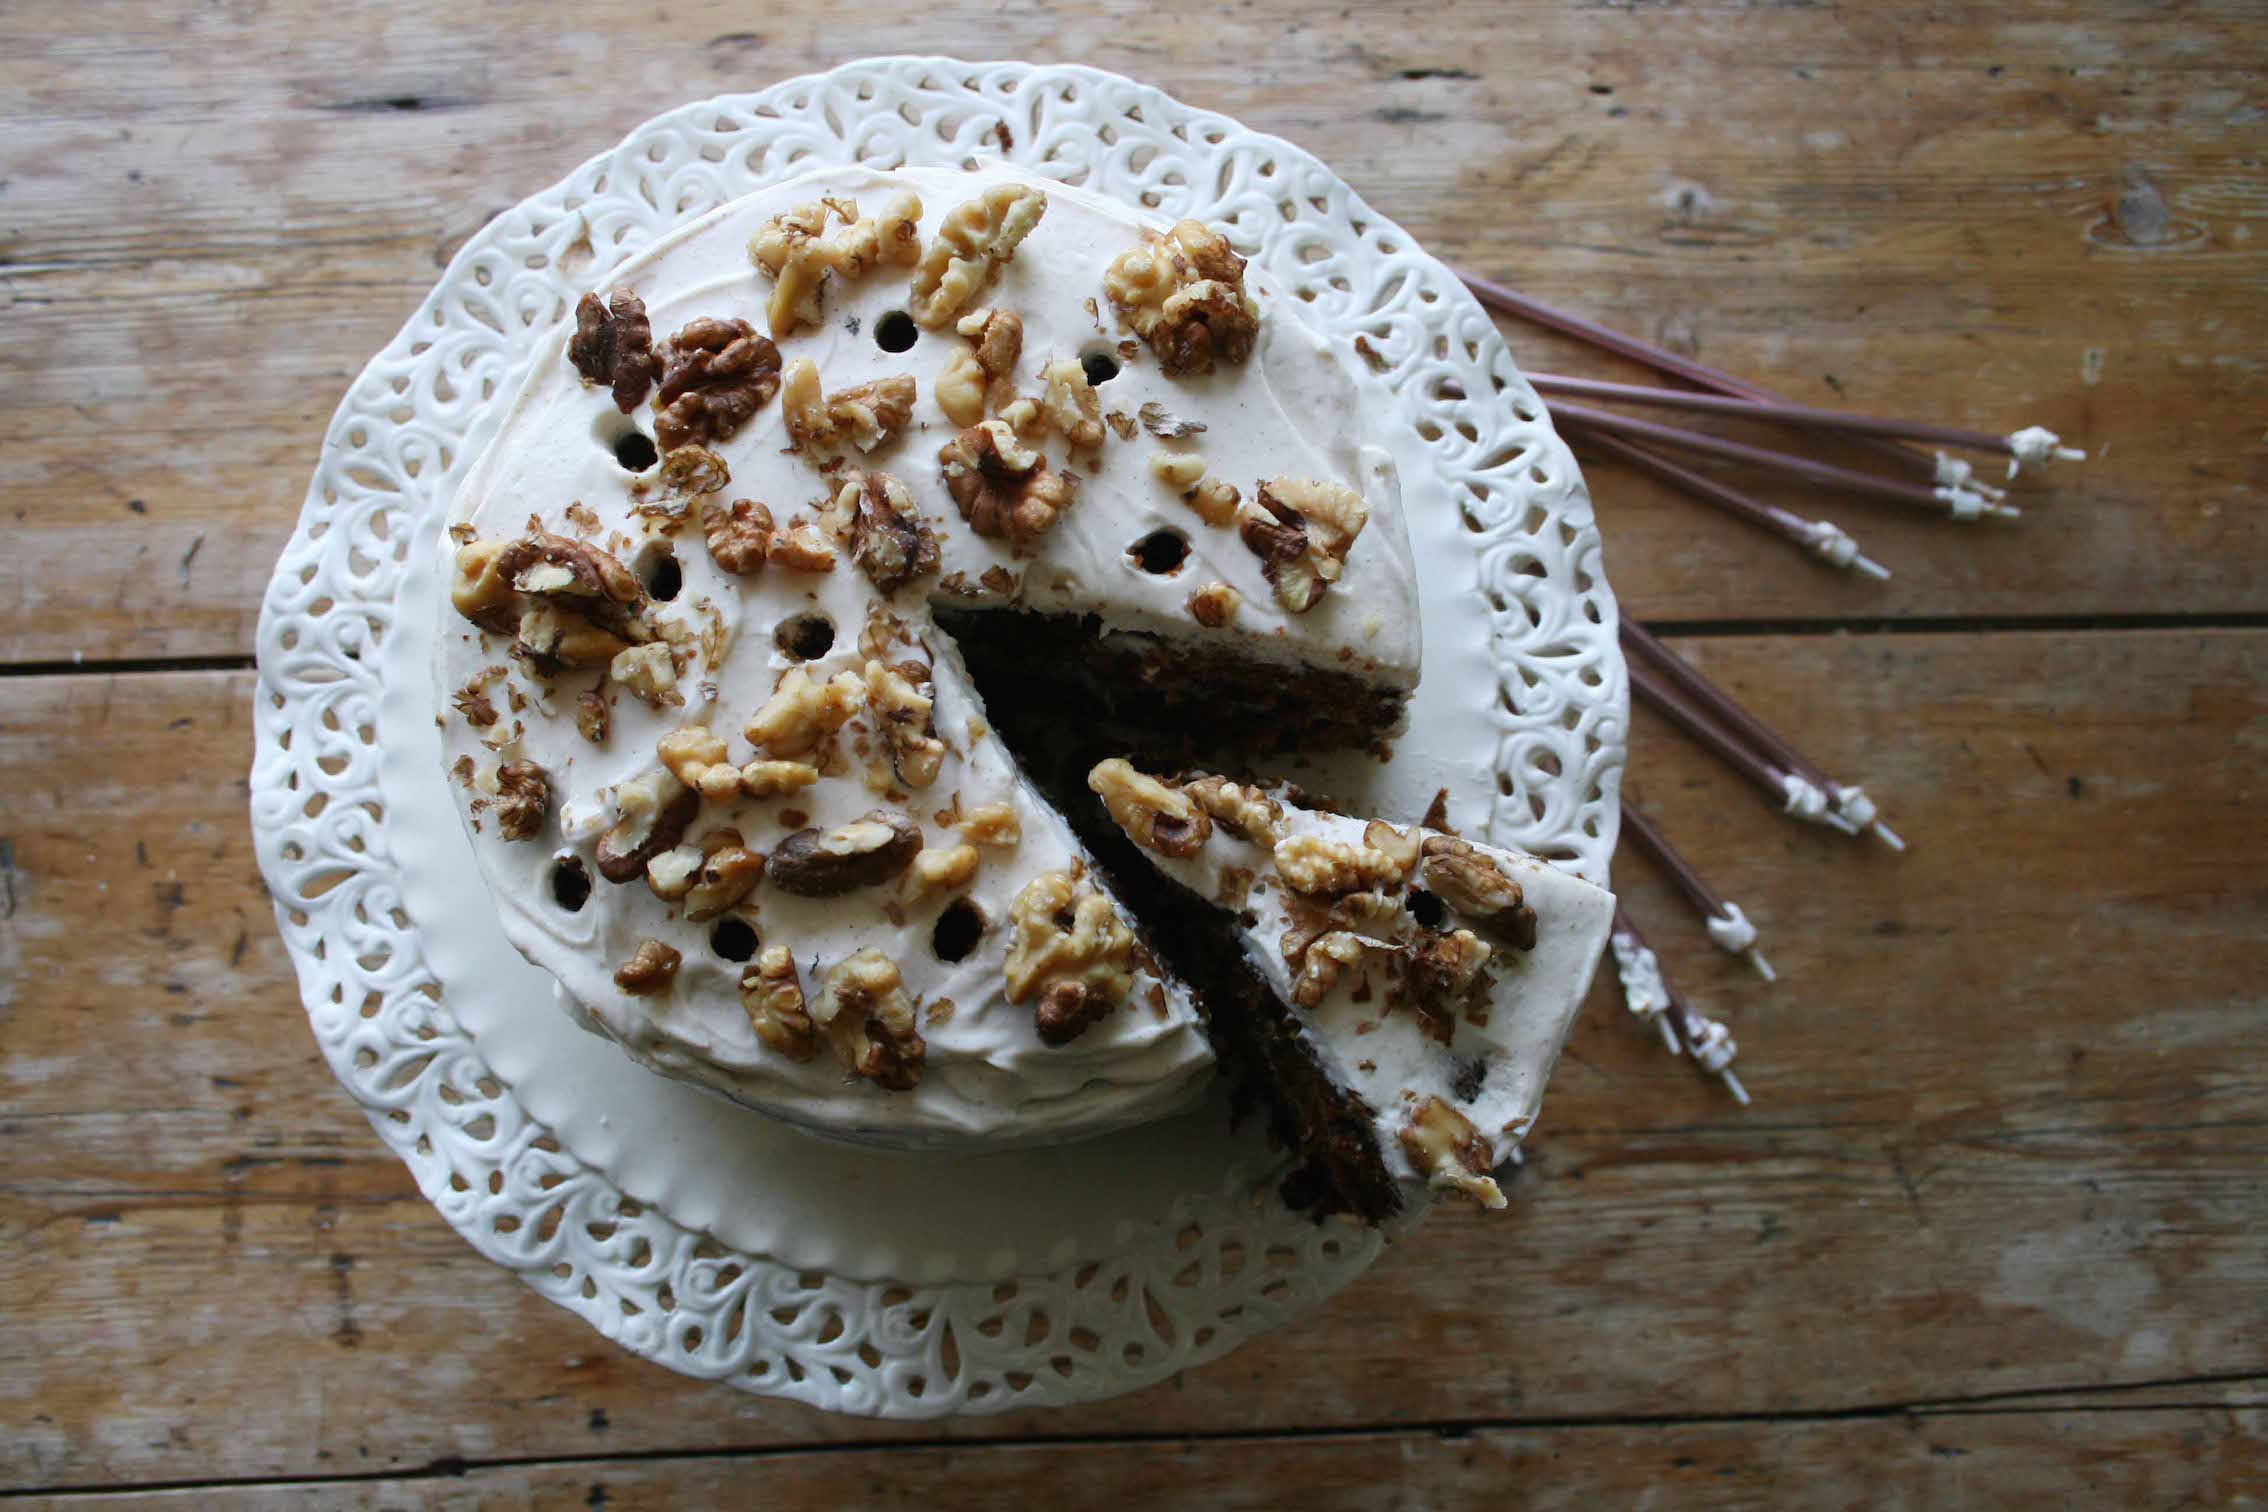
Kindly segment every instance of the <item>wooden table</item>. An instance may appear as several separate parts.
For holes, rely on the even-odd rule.
[[[2254,7],[2123,3],[1530,8],[1262,1],[1175,15],[1124,0],[1050,17],[1033,8],[626,6],[558,23],[539,5],[394,3],[355,18],[300,0],[177,7],[90,1],[0,10],[0,488],[0,1482],[67,1505],[116,1489],[136,1501],[646,1503],[758,1495],[772,1506],[1278,1505],[1905,1503],[2229,1504],[2268,1485],[2268,999],[2268,169],[2268,25]],[[1667,1059],[1601,989],[1575,1035],[1508,1216],[1445,1212],[1313,1320],[1146,1394],[1077,1411],[910,1426],[844,1419],[681,1380],[623,1354],[474,1254],[421,1199],[318,1060],[248,847],[245,788],[254,612],[335,400],[482,221],[677,101],[898,49],[1093,59],[1303,142],[1439,253],[1815,402],[2005,427],[2038,419],[2092,450],[2012,528],[1952,528],[1868,504],[1817,501],[1898,574],[1870,587],[1604,467],[1591,474],[1621,599],[1836,772],[1863,774],[1914,847],[1903,859],[1781,820],[1658,721],[1638,716],[1630,788],[1762,927],[1784,982],[1768,991],[1701,942],[1658,877],[1628,857],[1618,879],[1678,976],[1736,1029],[1751,1110]],[[1531,368],[1588,361],[1514,329]]]

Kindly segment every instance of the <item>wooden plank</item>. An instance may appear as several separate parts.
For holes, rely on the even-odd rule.
[[[1077,18],[988,12],[981,27],[872,0],[761,21],[715,4],[591,16],[563,29],[549,6],[395,5],[377,33],[344,35],[309,0],[275,0],[166,21],[131,5],[17,8],[0,25],[0,270],[11,326],[0,360],[0,654],[14,661],[217,655],[245,650],[268,569],[295,516],[329,409],[474,228],[669,104],[895,48],[1094,58],[1308,145],[1434,250],[1816,401],[1996,426],[2045,420],[2098,453],[2016,530],[1934,527],[1878,505],[1822,505],[1900,573],[1893,585],[1865,588],[1617,475],[1598,480],[1617,587],[1660,619],[2260,612],[2268,524],[2240,503],[2268,480],[2268,458],[2240,423],[2268,399],[2255,81],[2268,62],[2268,30],[2243,9],[2030,5],[1922,16],[1849,5],[1758,15],[1715,5],[1609,13],[1450,7],[1416,30],[1380,0],[1321,15],[1290,0],[1263,0],[1237,14],[1258,52],[1133,0],[1107,0]],[[1531,365],[1572,366],[1565,349],[1523,330],[1515,347]]]
[[[580,1505],[615,1512],[760,1499],[783,1512],[854,1505],[872,1512],[987,1512],[1002,1505],[1171,1506],[1209,1512],[1296,1506],[1316,1512],[1372,1512],[1405,1507],[1499,1507],[1510,1494],[1524,1507],[1577,1509],[1594,1506],[1991,1508],[2014,1504],[2258,1507],[2268,1474],[2268,1416],[2255,1409],[2107,1410],[1954,1417],[1902,1415],[1867,1420],[1546,1427],[1281,1438],[805,1451],[487,1467],[413,1479],[279,1484],[229,1490],[227,1503],[248,1508],[386,1509]],[[130,1509],[210,1505],[214,1488],[30,1498],[32,1507]]]
[[[249,674],[0,679],[0,834],[8,861],[0,935],[0,1347],[0,1483],[76,1485],[411,1470],[429,1463],[938,1437],[1075,1436],[1832,1411],[2267,1373],[2268,1197],[2257,1180],[2268,1101],[2253,1050],[2268,970],[2268,900],[2251,813],[2268,770],[2268,632],[2226,631],[1701,640],[1686,649],[1835,770],[1866,776],[1915,847],[1904,859],[1792,825],[1642,716],[1633,786],[1713,879],[1757,918],[1786,981],[1767,991],[1696,939],[1663,887],[1629,862],[1620,886],[1682,980],[1734,1025],[1757,1106],[1744,1115],[1637,1032],[1602,988],[1563,1062],[1510,1216],[1446,1211],[1314,1319],[1160,1389],[1096,1408],[906,1427],[843,1419],[679,1380],[631,1358],[474,1256],[419,1198],[318,1060],[253,873],[243,815]]]

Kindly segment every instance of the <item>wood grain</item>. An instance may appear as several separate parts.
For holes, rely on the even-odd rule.
[[[2248,7],[2031,3],[2008,7],[1440,7],[1412,29],[1402,8],[1370,0],[1331,12],[1262,0],[1223,22],[1112,0],[1075,14],[862,0],[755,17],[724,3],[591,12],[564,26],[548,5],[390,4],[384,27],[339,29],[306,0],[248,0],[171,19],[132,3],[12,8],[0,21],[0,273],[10,327],[0,350],[0,660],[31,663],[243,654],[269,568],[294,519],[329,409],[470,233],[666,106],[887,50],[1078,58],[1130,72],[1310,147],[1437,252],[1817,402],[2007,428],[2044,420],[2096,453],[2015,529],[1954,529],[1873,505],[1799,501],[1844,523],[1899,574],[1888,586],[1860,586],[1611,471],[1595,479],[1617,588],[1659,620],[2259,614],[2268,528],[2245,502],[2268,478],[2258,419],[2268,398],[2259,78],[2268,32]],[[1514,349],[1533,367],[1577,366],[1563,346],[1519,330]]]
[[[0,833],[9,860],[0,952],[0,1483],[56,1486],[413,1471],[425,1465],[818,1444],[1304,1431],[1849,1412],[2152,1385],[2193,1406],[2200,1380],[2267,1375],[2268,1199],[2257,1180],[2268,1099],[2253,1047],[2268,954],[2268,893],[2248,812],[2268,774],[2268,632],[2152,632],[1823,638],[1713,637],[1683,647],[1833,769],[1867,776],[1915,847],[1903,860],[1780,820],[1662,728],[1641,724],[1633,787],[1761,926],[1786,982],[1767,992],[1695,938],[1667,890],[1629,861],[1618,884],[1683,981],[1734,1024],[1758,1107],[1743,1115],[1632,1027],[1602,989],[1567,1052],[1509,1218],[1446,1211],[1312,1321],[1138,1397],[1084,1409],[927,1425],[869,1424],[692,1384],[628,1357],[475,1256],[419,1198],[318,1060],[253,873],[243,824],[249,675],[194,673],[0,680]],[[2004,1455],[2042,1454],[2095,1419],[2053,1419]],[[2210,1467],[2172,1416],[2151,1419],[2173,1464]]]

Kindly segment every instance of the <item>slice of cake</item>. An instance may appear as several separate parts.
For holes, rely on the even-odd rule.
[[[1291,795],[1204,776],[1164,782],[1116,758],[1094,766],[1086,780],[1120,830],[1180,895],[1144,899],[1160,926],[1161,953],[1199,987],[1219,1050],[1266,1097],[1278,1134],[1304,1161],[1285,1194],[1299,1206],[1384,1222],[1405,1205],[1405,1185],[1422,1182],[1499,1208],[1505,1202],[1490,1172],[1509,1158],[1537,1115],[1544,1086],[1587,988],[1613,919],[1612,895],[1542,861],[1419,826],[1402,828],[1305,807]]]
[[[987,696],[1024,706],[1075,694],[1135,721],[1257,747],[1371,744],[1395,728],[1419,669],[1415,583],[1392,463],[1367,433],[1348,365],[1219,234],[1003,170],[815,173],[716,210],[613,271],[545,346],[453,500],[435,681],[445,758],[506,936],[558,980],[577,1020],[654,1068],[825,1133],[902,1145],[1008,1145],[1089,1135],[1184,1107],[1210,1075],[1213,1056],[1199,1010],[986,716]],[[955,636],[983,641],[998,682],[979,688]]]

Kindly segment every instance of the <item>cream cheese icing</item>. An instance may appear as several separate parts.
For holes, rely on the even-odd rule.
[[[838,544],[833,570],[726,573],[705,546],[699,520],[639,512],[625,439],[653,433],[646,405],[627,413],[569,366],[567,325],[549,341],[451,509],[454,537],[494,540],[540,529],[609,550],[657,594],[652,617],[686,654],[653,703],[587,670],[544,677],[505,654],[510,639],[448,615],[435,657],[445,750],[507,938],[557,978],[574,1018],[650,1066],[824,1133],[901,1145],[1002,1145],[1083,1136],[1167,1113],[1193,1099],[1213,1058],[1190,995],[1135,950],[1116,1006],[1065,1043],[1042,1042],[1030,1000],[1011,1002],[1004,984],[1018,899],[1039,876],[1082,877],[1082,848],[987,727],[981,701],[950,641],[927,620],[926,600],[1097,617],[1106,630],[1225,645],[1239,658],[1348,670],[1404,690],[1416,682],[1419,654],[1412,571],[1392,463],[1366,436],[1344,363],[1256,271],[1246,285],[1260,312],[1251,359],[1171,376],[1121,329],[1102,291],[1105,266],[1160,222],[1080,190],[1047,184],[1045,215],[969,306],[1010,310],[1024,322],[1016,390],[1037,395],[1047,362],[1107,355],[1116,372],[1095,390],[1113,422],[1100,447],[1071,448],[1059,433],[1030,443],[1079,483],[1056,528],[1019,551],[964,524],[941,479],[938,451],[958,430],[934,398],[938,375],[969,344],[946,325],[895,351],[879,338],[910,301],[903,267],[825,280],[820,322],[779,338],[783,362],[811,361],[827,394],[905,373],[917,393],[905,433],[848,462],[901,481],[936,538],[938,568],[886,604]],[[798,896],[765,882],[719,918],[699,918],[638,880],[614,884],[589,874],[595,848],[660,787],[659,743],[692,725],[727,739],[731,764],[750,761],[741,725],[799,670],[820,686],[898,658],[927,664],[930,727],[943,748],[934,780],[912,791],[889,771],[872,709],[851,715],[829,773],[799,791],[701,804],[688,844],[731,826],[759,857],[802,828],[837,834],[882,809],[913,825],[926,860],[973,849],[974,876],[922,892],[912,872],[834,897]],[[618,269],[604,285],[642,298],[656,342],[703,316],[764,323],[772,283],[750,264],[749,240],[778,215],[827,196],[872,215],[905,190],[919,194],[924,246],[956,207],[1015,176],[986,170],[831,170],[775,187],[706,215]],[[790,951],[798,991],[814,1007],[837,969],[866,952],[894,966],[923,1048],[918,1078],[899,1091],[847,1073],[834,1054],[791,1059],[761,1037],[740,985],[772,946]],[[1357,490],[1369,515],[1328,592],[1305,613],[1287,611],[1236,529],[1206,522],[1151,463],[1178,453],[1245,491],[1280,475],[1327,481]],[[759,500],[783,527],[796,516],[817,524],[834,483],[791,444],[780,399],[710,447],[730,474],[712,500]],[[506,839],[507,768],[522,762],[544,773],[550,802],[526,840]],[[660,990],[632,991],[616,977],[650,940],[678,954]],[[1187,543],[1177,571],[1154,573],[1129,548],[1160,530]],[[967,905],[984,931],[957,960],[940,954],[940,924]],[[1190,606],[1197,588],[1218,582],[1241,602],[1224,624],[1201,622]],[[579,692],[611,697],[611,727],[598,743],[577,728]],[[1162,439],[1136,417],[1159,415],[1205,429]],[[978,812],[995,813],[991,843],[967,830]],[[686,872],[699,855],[681,850],[653,864]]]

